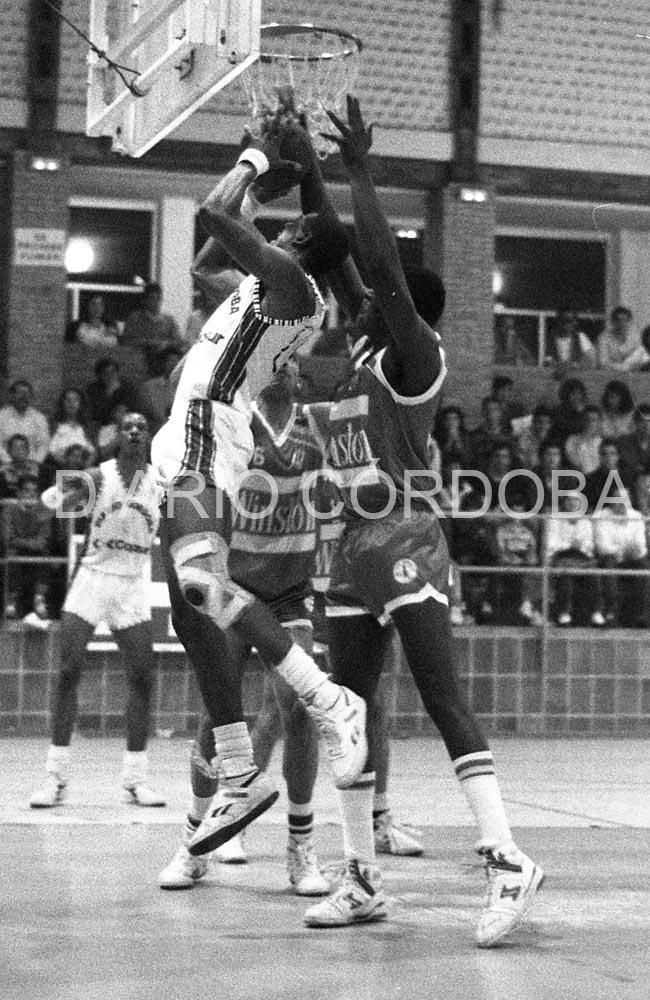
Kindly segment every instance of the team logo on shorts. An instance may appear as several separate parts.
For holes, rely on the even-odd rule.
[[[411,583],[416,577],[418,572],[416,563],[413,560],[405,558],[397,561],[393,567],[393,576],[396,582],[403,584]]]

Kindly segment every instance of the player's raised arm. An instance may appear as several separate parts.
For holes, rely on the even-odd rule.
[[[304,313],[310,312],[312,291],[298,262],[278,246],[271,245],[240,211],[249,186],[258,178],[272,170],[291,170],[292,165],[278,156],[278,135],[270,129],[260,144],[253,142],[241,153],[236,164],[218,183],[200,207],[199,218],[209,235],[223,247],[244,271],[251,273],[263,281],[268,292],[277,288],[283,291],[291,289],[295,297],[304,299]],[[206,264],[205,257],[215,248],[209,247],[200,263]]]
[[[372,142],[372,126],[367,127],[362,119],[357,98],[348,95],[347,102],[348,123],[343,122],[332,112],[327,113],[339,132],[327,136],[338,144],[350,181],[355,225],[367,278],[374,291],[376,302],[387,326],[400,368],[400,386],[408,395],[427,391],[442,366],[438,341],[431,328],[417,312],[399,256],[395,240],[378,198],[370,170],[369,153]]]

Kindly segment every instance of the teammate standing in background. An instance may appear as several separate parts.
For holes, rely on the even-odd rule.
[[[127,742],[121,781],[124,801],[141,806],[165,806],[163,799],[147,785],[148,764],[146,750],[150,718],[150,705],[155,667],[152,640],[150,589],[151,553],[159,522],[157,480],[148,459],[150,439],[146,419],[139,413],[127,413],[121,421],[118,457],[81,476],[75,475],[75,486],[62,494],[55,485],[43,495],[44,503],[71,512],[80,506],[92,512],[83,554],[63,606],[60,637],[61,661],[52,711],[51,744],[46,755],[46,784],[31,796],[31,808],[49,808],[63,803],[67,788],[71,739],[77,713],[77,692],[85,661],[86,648],[97,626],[102,622],[109,626],[124,657],[127,688],[126,723]]]

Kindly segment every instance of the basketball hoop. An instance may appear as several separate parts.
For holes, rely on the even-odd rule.
[[[341,113],[346,93],[353,92],[359,67],[362,44],[358,38],[343,30],[306,24],[273,24],[261,25],[260,58],[241,74],[248,100],[253,134],[259,135],[262,119],[287,104],[287,95],[291,95],[291,110],[305,116],[307,127],[318,156],[323,159],[336,150],[338,146],[320,135],[320,131],[329,131],[332,127],[325,108]]]

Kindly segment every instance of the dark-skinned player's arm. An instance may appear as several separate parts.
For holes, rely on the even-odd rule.
[[[59,482],[45,490],[41,496],[42,503],[49,509],[69,514],[77,511],[81,507],[88,514],[88,508],[92,508],[101,485],[102,475],[100,468],[95,468],[90,470],[78,470],[67,472],[68,486],[64,478]]]
[[[244,271],[254,275],[264,283],[267,303],[277,318],[290,318],[298,314],[309,314],[313,309],[314,294],[310,283],[298,262],[287,252],[268,243],[264,237],[241,213],[242,202],[249,186],[259,176],[271,168],[287,168],[287,163],[279,158],[277,151],[278,137],[271,131],[266,134],[261,144],[251,144],[240,155],[238,162],[218,183],[199,208],[199,219],[209,236],[219,243]]]
[[[305,149],[305,158],[309,156],[311,166],[302,179],[300,185],[301,211],[305,214],[318,214],[322,217],[331,220],[333,228],[340,223],[338,216],[326,187],[321,171],[320,162],[308,133],[301,128]],[[355,318],[369,293],[363,282],[352,256],[348,255],[341,264],[326,273],[325,278],[337,302],[351,320]]]
[[[365,269],[377,303],[390,334],[401,391],[408,395],[416,395],[427,392],[440,370],[442,361],[436,336],[426,322],[418,315],[408,287],[394,237],[379,201],[370,170],[369,153],[372,142],[372,128],[364,124],[357,99],[348,94],[347,101],[348,122],[344,123],[332,112],[327,112],[338,133],[326,135],[337,143],[350,180],[355,226]]]

